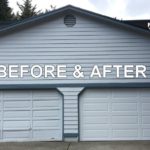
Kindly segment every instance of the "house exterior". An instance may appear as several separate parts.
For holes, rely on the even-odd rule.
[[[0,29],[0,119],[0,141],[61,141],[68,140],[91,141],[137,140],[150,140],[150,31],[129,25],[123,22],[69,5],[46,14],[31,18],[9,26]],[[39,65],[41,68],[36,67],[35,71],[37,76],[40,71],[44,74],[46,69],[39,70],[47,65],[51,65],[51,71],[47,72],[49,76],[42,75],[34,78],[31,76],[29,71],[25,72],[23,77],[20,76],[21,72],[20,65],[31,68],[34,65]],[[12,69],[18,69],[19,75]],[[118,70],[116,66],[121,66]],[[9,75],[11,70],[13,75]]]

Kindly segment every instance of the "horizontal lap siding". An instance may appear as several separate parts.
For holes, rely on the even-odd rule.
[[[70,134],[75,133],[73,134],[78,134],[78,94],[81,92],[83,88],[58,88],[58,89],[64,96],[64,134]]]
[[[107,23],[102,22],[98,22],[89,18],[85,18],[77,15],[77,24],[72,28],[67,28],[63,23],[63,17],[58,18],[46,23],[41,24],[32,28],[15,33],[4,37],[0,37],[0,64],[27,64],[31,66],[35,64],[45,65],[48,64],[57,64],[55,65],[63,64],[67,64],[67,79],[60,79],[56,78],[52,80],[50,77],[46,79],[42,77],[38,79],[34,79],[28,74],[26,74],[26,77],[22,79],[18,78],[10,79],[0,79],[2,84],[9,83],[24,83],[63,83],[89,83],[128,82],[146,82],[150,81],[150,38],[138,33],[130,31],[115,26]],[[104,79],[103,78],[99,79],[95,78],[93,79],[89,78],[92,68],[96,64],[100,66],[107,64],[115,65],[118,64],[126,65],[127,64],[142,64],[147,66],[147,75],[148,79],[123,79],[123,72],[122,70],[120,79],[114,81],[115,73],[108,75],[108,78]],[[73,77],[73,69],[75,64],[81,64],[85,73],[85,78],[77,80]]]

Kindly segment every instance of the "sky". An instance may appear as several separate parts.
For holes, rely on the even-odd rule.
[[[56,6],[56,9],[64,6],[69,4],[82,8],[108,16],[119,19],[142,19],[150,19],[150,0],[32,0],[34,5],[35,4],[37,5],[37,9],[40,10],[50,9],[50,5]],[[16,4],[18,1],[20,4],[24,1],[22,0],[9,0],[9,4],[14,10],[16,12],[19,10],[17,5]]]

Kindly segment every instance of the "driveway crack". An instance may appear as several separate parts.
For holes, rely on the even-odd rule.
[[[67,149],[68,150],[69,150],[71,143],[69,143]]]

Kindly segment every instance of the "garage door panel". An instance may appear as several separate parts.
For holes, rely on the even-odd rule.
[[[108,137],[109,136],[109,132],[106,128],[106,130],[103,129],[101,130],[96,131],[98,130],[87,130],[85,131],[87,132],[83,131],[83,137],[85,133],[86,136],[85,139],[92,140],[96,140],[98,138],[103,139]],[[101,137],[98,136],[101,135]]]
[[[13,119],[18,118],[30,118],[31,112],[27,111],[4,111],[3,114],[3,118],[6,119],[12,119],[15,118]]]
[[[141,115],[144,116],[149,116],[150,112],[150,111],[142,111]]]
[[[108,110],[104,111],[93,110],[91,111],[92,110],[87,111],[89,110],[82,112],[87,116],[93,117],[96,116],[104,116],[109,115]]]
[[[146,137],[150,138],[150,129],[143,129],[142,132],[143,137],[145,137],[146,139]]]
[[[58,96],[54,96],[50,95],[52,96],[48,95],[45,95],[37,97],[33,96],[33,98],[32,96],[33,100],[37,101],[40,100],[44,100],[42,101],[47,100],[52,100],[52,101],[56,100],[56,101],[60,99],[60,97]]]
[[[124,129],[138,129],[139,127],[139,125],[137,124],[113,124],[112,123],[111,128],[115,130],[119,129],[123,130]],[[109,125],[109,127],[110,127],[110,126]]]
[[[138,116],[139,115],[138,111],[111,111],[111,115],[114,116]]]
[[[24,140],[26,140],[30,138],[31,134],[30,135],[30,130],[26,131],[4,131],[3,134],[3,138],[6,140],[13,140],[11,141],[19,139]]]
[[[61,140],[61,133],[60,132],[56,132],[58,131],[53,129],[51,130],[33,130],[33,138],[36,139],[49,139],[50,138],[52,140]]]
[[[58,100],[54,100],[56,101],[52,100],[53,101],[48,100],[42,100],[38,101],[33,101],[33,107],[58,107],[60,103],[59,102]]]
[[[137,104],[138,103],[112,103],[112,111],[137,111],[137,106],[138,108]]]
[[[106,90],[102,89],[100,90],[102,91],[100,91],[96,89],[91,89],[90,92],[91,90],[90,95],[86,94],[82,95],[83,99],[86,98],[84,99],[89,98],[93,98],[93,96],[96,98],[101,98],[99,99],[104,98],[108,98],[110,94],[109,90],[104,89]]]
[[[85,111],[87,110],[91,111],[89,110],[96,110],[103,111],[107,111],[108,109],[108,104],[106,103],[97,103],[95,104],[84,104],[83,108]]]
[[[21,130],[30,129],[31,125],[30,127],[30,121],[25,121],[21,120],[23,121],[3,121],[3,129],[6,130]]]
[[[0,119],[2,117],[2,111],[0,111]],[[0,121],[1,121],[2,120],[0,120]]]
[[[141,99],[141,103],[150,103],[150,98],[144,98],[146,97],[142,98]]]
[[[93,141],[102,140],[150,140],[150,89],[131,89],[123,88],[121,89],[89,89],[84,91],[81,95],[79,100],[80,104],[80,141],[86,141],[95,140]]]
[[[0,109],[2,109],[2,104],[0,99]]]
[[[109,120],[108,121],[108,117],[85,117],[84,119],[84,123],[91,124],[100,124],[98,123],[103,124],[107,124]]]
[[[137,124],[138,122],[138,117],[136,116],[137,117],[133,116],[112,116],[112,124]]]
[[[89,130],[93,129],[93,130],[95,129],[98,130],[96,129],[101,130],[109,130],[107,129],[111,126],[108,124],[97,124],[93,123],[95,124],[86,124],[84,127],[85,130]]]
[[[150,116],[143,116],[142,119],[142,124],[150,124]]]
[[[38,117],[56,117],[60,115],[60,109],[56,110],[41,110],[33,111],[33,117],[37,118]]]
[[[150,129],[150,126],[149,128],[150,124],[142,124],[141,127],[143,129]]]
[[[105,102],[103,103],[110,102],[108,100],[108,96],[107,98],[97,97],[93,99],[92,100],[91,102],[91,98],[83,98],[82,101],[86,101],[86,103],[90,104],[94,103],[98,103]]]
[[[29,101],[15,101],[9,102],[11,101],[7,101],[5,102],[4,103],[4,108],[30,108],[31,106],[29,105],[31,105]]]
[[[136,98],[111,98],[111,102],[116,103],[137,103],[138,101],[138,99]],[[108,102],[109,102],[109,101],[108,100]]]
[[[138,90],[134,89],[132,89],[128,90],[128,92],[123,89],[114,89],[112,93],[112,98],[124,98],[122,99],[134,98],[138,97]]]
[[[35,120],[37,121],[33,121],[33,128],[36,127],[59,127],[59,125],[60,121],[58,120]],[[58,119],[58,118],[57,117],[57,119]]]
[[[4,99],[8,100],[7,99],[7,98],[11,100],[13,98],[18,98],[22,99],[23,97],[28,98],[32,97],[31,96],[31,91],[26,92],[28,91],[24,90],[20,91],[22,90],[18,91],[19,90],[7,90],[2,92],[3,98]]]
[[[40,98],[47,97],[51,97],[49,98],[54,97],[58,97],[56,98],[61,97],[60,93],[58,96],[58,92],[55,90],[42,90],[38,92],[36,90],[32,92],[33,94],[32,93],[33,96],[33,100],[34,98],[38,98],[42,97]]]
[[[112,134],[114,138],[119,138],[117,137],[122,138],[130,138],[128,139],[133,138],[138,138],[138,128],[137,130],[133,129],[128,130],[130,129],[126,130],[125,129],[123,130],[113,130]]]
[[[150,103],[143,103],[142,106],[142,111],[150,111]]]

